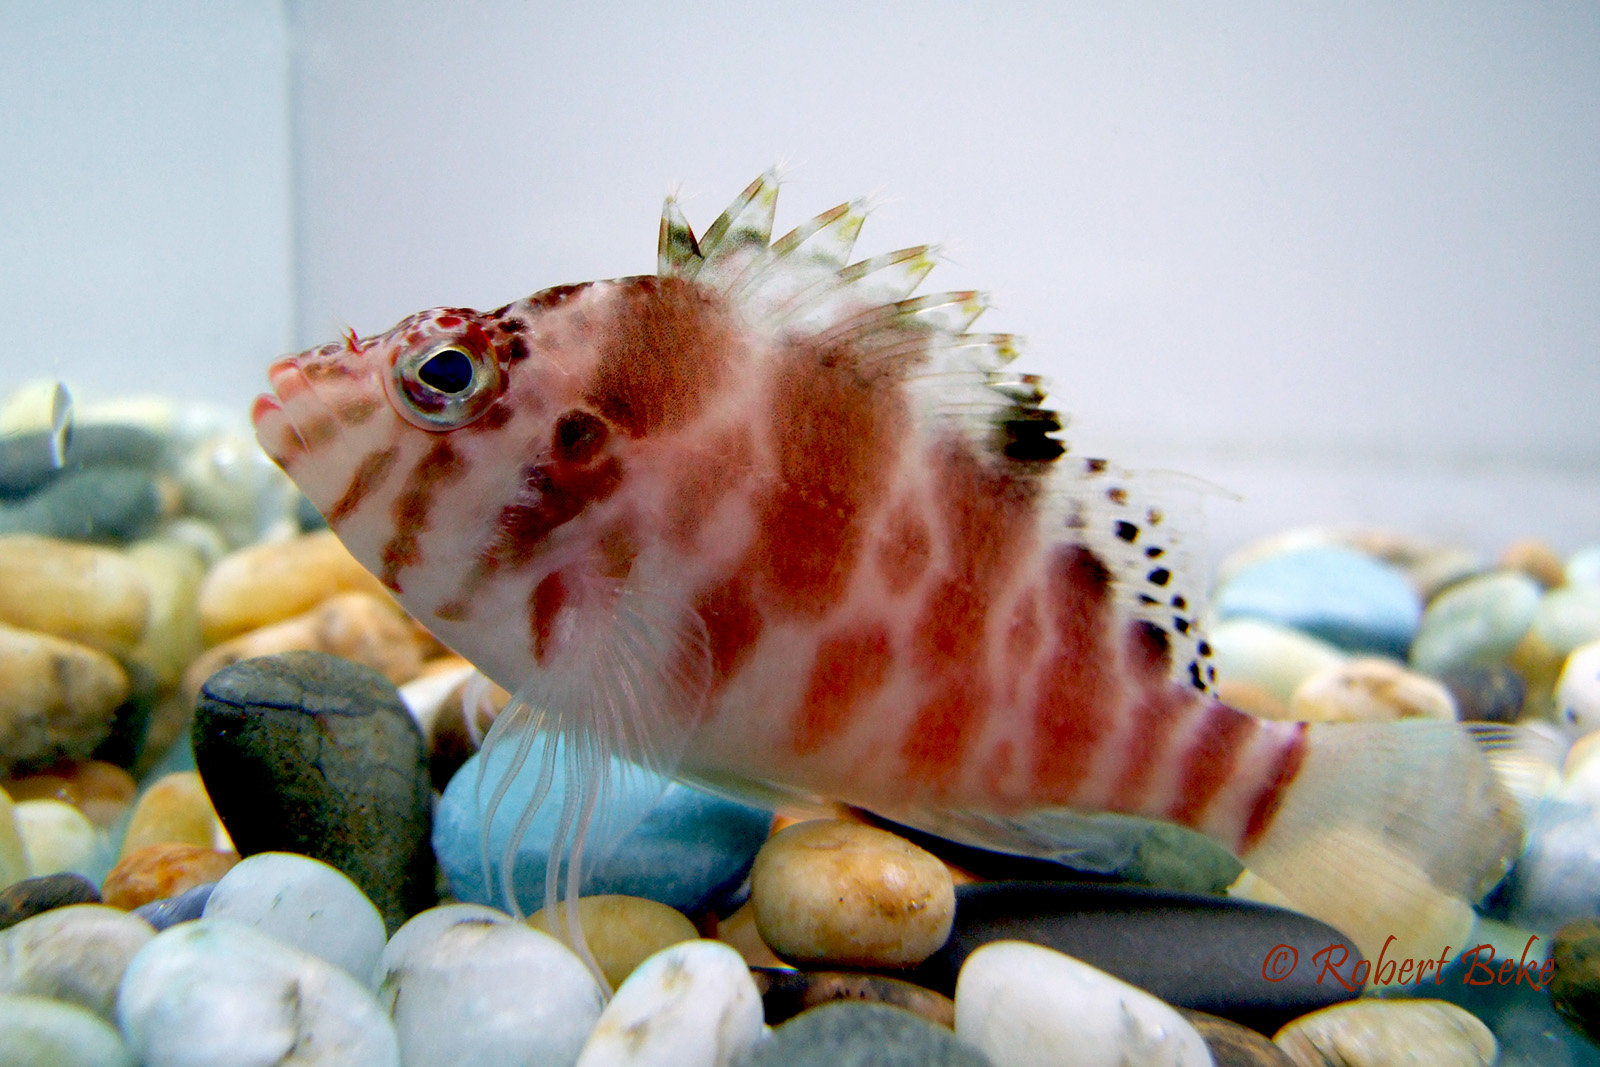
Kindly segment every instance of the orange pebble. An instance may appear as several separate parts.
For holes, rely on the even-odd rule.
[[[163,843],[145,846],[122,858],[108,874],[102,888],[102,899],[108,905],[129,911],[149,902],[172,897],[201,884],[218,880],[239,861],[240,857],[234,852],[222,852],[185,844]]]
[[[3,787],[14,801],[37,799],[56,799],[74,806],[98,826],[105,827],[115,822],[127,809],[137,791],[136,782],[126,770],[105,761],[89,760],[78,763],[62,763],[44,771],[24,775],[4,781]]]

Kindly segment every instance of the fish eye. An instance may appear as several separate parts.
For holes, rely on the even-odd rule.
[[[401,354],[396,360],[386,384],[396,409],[407,421],[425,430],[444,431],[467,425],[485,412],[502,390],[501,370],[492,356],[480,355],[469,345],[456,341],[419,347]]]

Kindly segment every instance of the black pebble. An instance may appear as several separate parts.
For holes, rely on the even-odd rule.
[[[56,467],[51,434],[44,431],[0,437],[0,499],[22,496],[60,479],[81,468],[108,465],[154,469],[161,461],[165,446],[162,438],[152,431],[132,425],[88,424],[73,426],[62,467]]]
[[[1361,955],[1351,942],[1327,924],[1287,910],[1228,898],[1122,886],[1026,882],[964,884],[956,889],[957,906],[950,940],[934,957],[898,976],[952,995],[961,964],[982,945],[999,940],[1018,940],[1050,947],[1099,968],[1175,1006],[1208,1012],[1270,1035],[1294,1017],[1358,996],[1334,980],[1315,981],[1322,969],[1313,958],[1329,945],[1337,945],[1333,959],[1348,959],[1340,973],[1348,974]],[[1292,956],[1298,961],[1280,981],[1266,978],[1269,956],[1281,966]],[[1284,944],[1294,952],[1273,955]]]
[[[207,882],[193,887],[175,897],[152,901],[133,910],[132,914],[146,920],[159,932],[181,923],[197,920],[202,917],[205,906],[215,886],[216,882]]]
[[[0,511],[0,533],[23,534],[96,542],[124,542],[134,540],[152,530],[162,514],[161,494],[155,479],[147,472],[131,468],[105,466],[65,472],[45,488]]]
[[[431,845],[431,792],[422,735],[393,685],[372,668],[318,652],[290,652],[236,663],[214,673],[203,685],[192,730],[195,762],[220,817],[242,857],[268,851],[289,851],[313,857],[340,869],[365,891],[382,914],[391,934],[405,919],[435,903],[435,865]]]
[[[1296,1067],[1294,1061],[1280,1048],[1260,1033],[1224,1019],[1201,1012],[1180,1009],[1180,1013],[1200,1034],[1212,1056],[1215,1067]]]
[[[890,977],[860,972],[818,971],[811,972],[782,968],[751,967],[751,973],[763,1000],[764,1017],[768,1025],[776,1026],[807,1010],[836,1001],[881,1003],[910,1011],[934,1023],[947,1027],[954,1026],[954,1005],[950,998],[919,985]]]
[[[102,899],[95,885],[82,875],[71,873],[61,873],[23,879],[0,891],[0,929],[6,929],[30,917],[65,906],[87,903],[99,903]]]
[[[1510,667],[1503,665],[1486,666],[1463,665],[1441,672],[1437,679],[1449,690],[1457,705],[1459,718],[1464,721],[1477,721],[1513,724],[1520,717],[1527,688],[1520,675]]]
[[[991,1061],[980,1051],[959,1041],[952,1031],[902,1009],[874,1003],[835,1002],[803,1012],[772,1031],[771,1037],[733,1060],[732,1067],[991,1067]]]

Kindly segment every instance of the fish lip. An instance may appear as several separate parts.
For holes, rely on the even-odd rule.
[[[251,419],[259,444],[281,467],[307,451],[305,436],[299,423],[305,418],[307,404],[316,410],[325,408],[300,365],[301,358],[309,353],[281,357],[268,365],[267,376],[271,392],[259,394],[252,404]],[[268,441],[275,422],[283,441]],[[297,420],[294,413],[298,407],[301,418]]]

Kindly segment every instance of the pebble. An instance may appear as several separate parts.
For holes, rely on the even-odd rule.
[[[21,535],[0,537],[0,622],[72,641],[115,656],[130,654],[144,637],[149,617],[149,595],[141,569],[122,552],[107,548]]]
[[[282,1067],[398,1067],[400,1059],[393,1025],[366,986],[325,961],[241,924],[208,919],[178,925],[156,935],[132,961],[123,977],[116,1017],[129,1047],[144,1067],[237,1067],[242,1064]]]
[[[86,759],[111,732],[113,714],[130,692],[129,678],[114,658],[87,646],[41,633],[0,625],[0,773],[9,774],[20,768],[46,766],[58,760]]]
[[[102,760],[86,760],[78,763],[58,765],[47,771],[36,772],[8,780],[4,784],[6,791],[16,800],[51,798],[63,801],[74,806],[99,827],[109,827],[125,814],[137,791],[137,786],[132,776],[123,768]]]
[[[147,845],[125,854],[105,877],[103,891],[106,903],[128,910],[179,895],[198,885],[217,882],[241,860],[236,853],[183,843],[166,842]]]
[[[24,920],[0,934],[0,993],[47,996],[76,1004],[110,1020],[114,1008],[119,984],[130,961],[155,935],[149,924],[112,907],[96,904],[77,904],[53,910]]]
[[[732,1061],[733,1067],[1005,1067],[959,1039],[947,1029],[900,1008],[874,1003],[834,1002],[804,1012],[771,1031],[771,1036]]]
[[[149,617],[143,641],[129,655],[129,660],[148,672],[153,688],[170,689],[178,684],[186,667],[199,655],[203,647],[195,598],[206,568],[201,553],[191,545],[169,538],[153,538],[131,545],[126,552],[127,558],[141,569],[149,599]]]
[[[766,1022],[777,1025],[806,1010],[835,1001],[858,1001],[884,1004],[910,1011],[938,1025],[949,1027],[954,1026],[954,1003],[950,998],[920,985],[887,976],[856,972],[800,971],[791,968],[753,967],[751,973],[761,994]]]
[[[232,545],[255,541],[270,518],[287,510],[288,490],[286,475],[262,453],[252,438],[235,432],[212,433],[195,442],[178,458],[174,472],[183,493],[186,511],[217,524]]]
[[[719,903],[742,883],[771,826],[771,813],[717,797],[679,783],[649,785],[643,772],[619,760],[612,767],[613,782],[626,776],[630,787],[613,791],[610,807],[597,820],[636,827],[601,859],[583,881],[582,895],[620,894],[656,900],[688,915],[697,915]],[[488,887],[484,883],[479,840],[480,811],[487,808],[492,785],[510,764],[512,750],[503,744],[491,754],[482,797],[477,796],[476,784],[481,752],[462,766],[444,792],[435,815],[434,849],[455,898],[499,906],[498,864],[538,775],[530,764],[513,781],[494,817],[489,850],[495,877]],[[549,796],[531,822],[514,859],[513,880],[521,910],[526,914],[543,905],[546,858],[559,820],[565,761],[558,757]],[[591,857],[597,844],[589,843]]]
[[[1521,714],[1527,688],[1519,674],[1509,666],[1501,665],[1485,666],[1464,664],[1439,672],[1437,678],[1449,690],[1457,708],[1460,720],[1505,723],[1515,722]]]
[[[1238,570],[1214,592],[1213,610],[1218,619],[1247,617],[1266,621],[1316,637],[1349,652],[1404,657],[1423,611],[1419,595],[1399,571],[1360,552],[1332,546],[1307,548],[1272,556]]]
[[[713,940],[690,940],[666,948],[643,961],[604,1008],[578,1056],[577,1067],[722,1067],[760,1041],[765,1031],[762,1000],[746,964],[733,948]]]
[[[1215,1067],[1295,1067],[1293,1061],[1277,1046],[1258,1032],[1224,1019],[1201,1012],[1184,1010],[1179,1013],[1199,1033],[1211,1054]]]
[[[1342,652],[1330,644],[1281,626],[1249,618],[1239,618],[1221,621],[1211,630],[1210,641],[1214,651],[1214,662],[1220,682],[1247,682],[1259,687],[1287,706],[1295,690],[1307,677],[1338,664],[1346,658]]]
[[[283,943],[332,963],[365,984],[371,979],[387,941],[382,916],[355,883],[335,868],[308,857],[289,853],[271,852],[251,856],[238,863],[217,881],[202,912],[205,919],[227,920],[253,927]]]
[[[16,818],[14,804],[4,789],[0,789],[0,886],[9,886],[29,876],[29,865],[25,842]]]
[[[252,630],[305,613],[329,597],[339,593],[357,591],[380,597],[388,596],[380,582],[347,551],[332,532],[324,531],[277,542],[264,543],[244,548],[225,557],[208,572],[199,592],[198,605],[205,642],[216,644]]]
[[[1592,918],[1584,918],[1565,925],[1554,936],[1551,953],[1555,963],[1548,990],[1557,1009],[1575,1028],[1600,1045],[1600,922]]]
[[[579,898],[577,907],[579,922],[589,949],[613,989],[619,987],[640,963],[671,945],[699,938],[698,930],[683,914],[659,902],[638,897],[609,894]],[[527,919],[529,926],[565,941],[565,906],[558,906],[555,930],[551,928],[544,908]]]
[[[1505,884],[1495,894],[1504,901],[1509,917],[1520,925],[1539,930],[1551,930],[1575,919],[1600,916],[1600,814],[1589,806],[1554,801],[1541,806],[1528,831],[1528,844]]]
[[[1600,543],[1580,549],[1568,558],[1565,568],[1565,584],[1576,586],[1600,586]]]
[[[106,466],[67,471],[51,483],[10,508],[0,508],[0,534],[24,534],[81,541],[125,543],[149,533],[162,517],[177,511],[177,488],[165,478],[135,468]]]
[[[1600,640],[1600,587],[1575,587],[1552,590],[1543,595],[1532,625],[1512,652],[1509,661],[1527,681],[1530,692],[1529,712],[1543,718],[1550,716],[1550,698],[1564,663],[1570,653],[1588,642]]]
[[[12,810],[27,853],[30,875],[41,875],[74,872],[98,881],[109,867],[108,844],[103,834],[75,807],[58,800],[41,799],[17,802]]]
[[[1212,1061],[1202,1037],[1172,1007],[1153,996],[1086,963],[1050,949],[1018,941],[998,941],[973,952],[962,968],[955,995],[955,1033],[961,1040],[983,1051],[996,1067],[1031,1067],[1070,1063],[1077,1067],[1211,1067]]]
[[[81,875],[73,873],[60,873],[18,880],[0,891],[0,930],[4,930],[34,916],[69,905],[101,903],[101,896],[94,883]]]
[[[1453,721],[1457,718],[1455,704],[1449,690],[1439,682],[1409,670],[1391,660],[1374,657],[1358,657],[1310,676],[1295,690],[1288,707],[1289,717],[1297,721],[1320,722],[1366,722],[1391,721],[1403,718],[1419,718]]]
[[[1296,1020],[1274,1035],[1273,1042],[1286,1052],[1296,1067],[1326,1067],[1329,1063],[1347,1067],[1390,1067],[1400,1062],[1401,1049],[1411,1062],[1436,1067],[1490,1067],[1497,1059],[1497,1042],[1487,1027],[1471,1014],[1453,1004],[1435,1000],[1365,1000],[1334,1006]]]
[[[103,1019],[79,1006],[44,997],[19,995],[0,995],[0,1061],[8,1067],[139,1067],[116,1029]]]
[[[1558,552],[1546,542],[1533,538],[1524,538],[1511,542],[1503,551],[1496,565],[1499,569],[1523,573],[1547,589],[1561,586],[1565,581],[1565,564]]]
[[[1537,582],[1520,573],[1498,572],[1466,580],[1440,594],[1427,606],[1409,655],[1412,667],[1432,677],[1467,664],[1487,666],[1505,662],[1535,620],[1542,591]]]
[[[215,844],[218,819],[198,772],[188,771],[165,774],[147,787],[134,808],[123,839],[122,856],[152,844],[177,843],[209,848]]]
[[[157,465],[164,449],[164,438],[144,427],[117,423],[85,422],[80,420],[73,426],[67,462],[72,467],[90,467],[111,464],[150,468]],[[33,491],[60,478],[64,471],[51,455],[49,431],[0,435],[0,495],[13,496]]]
[[[1297,1016],[1358,995],[1331,981],[1320,981],[1311,957],[1331,944],[1344,947],[1352,961],[1359,956],[1350,940],[1325,924],[1296,912],[1222,897],[1118,886],[1062,883],[994,882],[958,886],[956,915],[948,945],[904,978],[945,994],[955,991],[963,965],[987,944],[1000,941],[1028,942],[1071,956],[1180,1007],[1204,1011],[1266,1032]],[[1273,975],[1265,974],[1271,959]]]
[[[751,873],[751,897],[760,936],[780,957],[796,962],[891,968],[916,965],[945,944],[956,907],[950,870],[934,856],[890,832],[842,820],[814,820],[779,830],[760,850]]]
[[[295,652],[234,664],[207,679],[197,710],[192,734],[195,759],[207,791],[234,844],[243,855],[276,851],[301,853],[333,865],[353,879],[379,909],[390,931],[435,901],[435,866],[429,843],[432,796],[420,731],[391,684],[372,669],[322,653]],[[474,841],[471,862],[479,862]]]
[[[391,971],[399,968],[405,958],[418,947],[438,936],[449,927],[462,924],[475,925],[512,923],[516,921],[505,912],[479,904],[449,903],[430,908],[411,918],[390,937],[381,954],[372,979],[373,988],[380,987]]]
[[[205,882],[189,888],[170,898],[152,901],[133,909],[131,913],[146,921],[159,932],[179,923],[200,919],[216,882]]]
[[[443,923],[430,920],[429,927],[406,939],[404,951],[391,954],[378,996],[392,1016],[406,1067],[471,1064],[475,1067],[520,1067],[525,1064],[572,1065],[605,1006],[601,990],[583,963],[558,940],[518,923],[484,920]]]
[[[1555,721],[1571,736],[1576,737],[1600,731],[1600,639],[1576,648],[1567,658],[1556,684],[1553,699]]]

